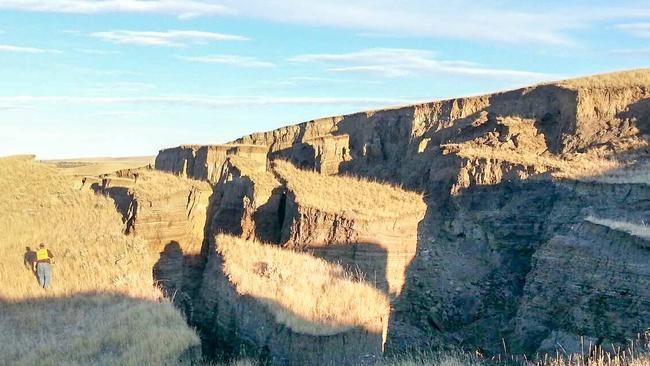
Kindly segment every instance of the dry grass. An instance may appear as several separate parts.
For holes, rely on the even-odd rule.
[[[278,322],[286,325],[296,332],[315,335],[330,335],[339,333],[354,327],[360,327],[376,333],[383,332],[383,326],[386,322],[389,310],[389,301],[382,293],[370,285],[355,280],[340,267],[307,254],[295,252],[275,246],[256,243],[229,236],[221,235],[216,238],[217,249],[224,259],[224,270],[230,280],[240,294],[253,296],[266,304]]]
[[[182,177],[169,173],[152,170],[142,170],[136,182],[131,186],[139,198],[146,200],[153,200],[172,195],[180,191],[188,191],[194,188],[203,191],[212,191],[210,184],[204,181],[200,181]],[[126,186],[130,186],[128,183]]]
[[[298,169],[286,161],[274,161],[274,168],[287,182],[288,189],[294,192],[299,203],[308,207],[314,207],[327,212],[342,212],[348,216],[374,219],[381,218],[396,218],[426,211],[426,207],[421,194],[404,190],[400,187],[349,176],[328,176],[313,172]]]
[[[33,364],[37,354],[41,364],[158,364],[198,341],[196,335],[186,325],[180,314],[166,301],[158,302],[161,293],[152,287],[151,269],[158,257],[149,252],[141,241],[123,235],[121,218],[111,200],[84,190],[73,189],[72,179],[62,175],[55,168],[24,158],[0,158],[0,230],[3,234],[0,243],[4,259],[0,263],[0,307],[0,322],[7,331],[0,332],[0,356],[13,364]],[[34,248],[44,241],[55,256],[52,289],[46,291],[40,288],[32,272],[22,264],[26,246]]]
[[[520,362],[525,366],[650,366],[650,334],[639,334],[636,339],[629,339],[627,347],[618,347],[611,344],[611,350],[607,351],[600,346],[585,346],[585,350],[581,353],[566,355],[558,352],[554,355],[545,355],[534,361],[528,361]]]
[[[62,174],[76,176],[96,176],[104,174],[108,174],[119,170],[128,169],[132,169],[154,164],[155,160],[155,156],[145,156],[143,157],[105,158],[85,158],[73,159],[51,160],[46,160],[41,162],[58,167]]]
[[[622,71],[572,79],[552,83],[552,84],[572,89],[589,88],[628,88],[632,86],[646,86],[650,85],[650,69],[646,68],[645,69],[641,69]]]
[[[597,176],[603,175],[615,169],[621,169],[622,162],[614,160],[597,157],[586,154],[573,154],[562,157],[551,155],[543,155],[517,150],[502,148],[495,148],[480,146],[476,146],[469,144],[449,144],[440,146],[448,152],[455,153],[460,157],[489,159],[508,162],[514,164],[539,168],[542,171],[548,171],[558,178],[595,180]]]
[[[542,155],[524,151],[504,148],[480,146],[469,144],[447,144],[440,146],[448,153],[454,153],[461,157],[472,159],[476,158],[497,160],[530,167],[535,167],[541,172],[550,172],[552,176],[561,179],[573,179],[588,182],[596,182],[612,184],[650,184],[650,162],[636,161],[634,156],[621,156],[621,160],[611,156],[607,157],[602,155],[597,151],[590,153],[575,153],[562,156],[552,155]]]
[[[559,351],[552,355],[548,354],[538,355],[533,358],[522,355],[506,354],[496,355],[486,359],[480,352],[470,353],[452,349],[422,352],[415,352],[388,359],[377,364],[381,366],[426,366],[430,365],[451,366],[514,366],[518,365],[525,366],[650,366],[650,334],[640,334],[634,339],[629,339],[627,348],[610,345],[611,350],[607,351],[602,346],[585,345],[585,349],[580,353],[567,354]]]
[[[639,223],[640,224],[624,221],[619,221],[608,219],[597,218],[592,216],[589,216],[585,218],[585,222],[586,221],[599,225],[605,226],[615,230],[622,231],[634,236],[648,240],[650,240],[650,227],[647,223],[643,222]]]

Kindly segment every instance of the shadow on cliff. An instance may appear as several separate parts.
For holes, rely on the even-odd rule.
[[[294,139],[291,146],[287,148],[273,152],[269,152],[268,157],[269,161],[276,159],[288,160],[300,169],[314,169],[316,165],[316,152],[313,146],[305,142],[306,127],[307,123],[298,124],[299,130]]]
[[[562,135],[576,133],[577,91],[551,85],[544,85],[529,89],[521,89],[487,96],[483,106],[464,106],[465,99],[454,99],[440,102],[440,118],[424,126],[417,115],[419,106],[401,108],[396,110],[379,111],[371,114],[361,113],[344,116],[332,133],[335,136],[348,135],[350,160],[340,161],[339,173],[355,175],[396,185],[423,192],[428,190],[428,176],[435,173],[431,161],[443,157],[439,146],[445,144],[459,144],[492,133],[503,139],[510,134],[507,127],[498,122],[500,117],[511,116],[531,120],[534,126],[544,137],[548,151],[552,153],[562,153]],[[465,115],[461,112],[465,107],[473,112]],[[300,139],[293,144],[303,143]],[[308,168],[315,169],[315,163]]]
[[[327,326],[299,315],[272,298],[238,293],[236,288],[225,273],[223,258],[216,251],[212,253],[206,267],[201,293],[201,308],[199,312],[201,319],[203,332],[203,354],[214,360],[229,360],[235,357],[246,357],[258,360],[263,364],[326,365],[351,365],[364,364],[358,361],[368,357],[375,359],[380,356],[382,347],[382,333],[365,329],[365,325],[343,324],[340,330],[329,331]],[[291,328],[298,325],[298,332]]]
[[[593,214],[618,220],[632,217],[636,223],[650,219],[650,208],[647,204],[648,187],[642,184],[622,183],[607,187],[607,183],[591,183],[600,176],[588,177],[587,182],[568,180],[554,182],[542,176],[527,180],[507,179],[492,185],[473,185],[450,195],[454,180],[462,168],[460,157],[439,155],[433,147],[431,153],[435,161],[429,170],[427,188],[427,213],[418,230],[418,254],[408,269],[407,280],[401,297],[396,300],[389,330],[389,350],[403,352],[414,349],[427,349],[435,345],[455,344],[462,347],[481,350],[486,354],[501,352],[506,343],[508,351],[532,353],[536,351],[540,345],[560,331],[591,335],[612,341],[625,342],[625,337],[644,331],[650,324],[645,319],[641,295],[633,296],[626,289],[616,295],[608,287],[614,283],[594,280],[595,277],[557,279],[558,291],[543,290],[550,283],[536,282],[534,277],[559,270],[557,264],[535,254],[549,245],[549,241],[559,238],[593,243],[601,239],[584,230],[600,231],[585,227],[584,218]],[[550,152],[562,151],[562,135],[575,133],[575,119],[565,117],[564,108],[538,115],[536,124],[545,136]],[[632,104],[617,116],[623,121],[621,129],[633,124],[646,140],[650,132],[650,98]],[[619,322],[607,320],[604,314],[620,312],[621,295],[625,297],[626,317],[636,313],[636,319],[625,327]],[[643,147],[625,155],[642,157],[627,169],[647,169],[648,148]],[[609,253],[603,252],[595,256],[606,263],[618,263],[621,255],[616,248]],[[533,302],[541,316],[520,307],[524,302]],[[635,255],[650,259],[650,254],[636,247]],[[599,261],[582,270],[589,272],[602,265]],[[488,109],[489,113],[496,113],[500,109],[495,106]],[[573,306],[562,305],[564,300],[577,303]],[[455,140],[445,137],[442,142]]]
[[[193,297],[198,288],[198,284],[201,278],[200,274],[203,269],[204,262],[200,255],[190,255],[184,254],[180,245],[177,241],[172,241],[166,244],[157,261],[152,269],[152,273],[155,285],[160,288],[164,296],[170,300],[185,316],[188,322],[192,325],[194,316],[194,310]]]
[[[311,247],[306,249],[306,252],[316,257],[327,261],[333,264],[341,265],[346,272],[352,275],[354,279],[371,285],[381,291],[388,296],[390,279],[387,271],[388,261],[388,254],[385,248],[376,243],[366,242],[355,242],[353,243],[333,243],[320,247]]]
[[[287,190],[283,185],[273,190],[267,202],[259,206],[252,216],[255,224],[255,236],[257,240],[266,243],[270,243],[279,244],[281,240],[281,234],[282,226],[284,222],[286,214]]]

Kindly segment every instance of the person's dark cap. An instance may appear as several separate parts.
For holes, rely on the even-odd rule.
[[[39,247],[44,248],[45,246],[45,244],[44,243],[40,243],[39,246]]]

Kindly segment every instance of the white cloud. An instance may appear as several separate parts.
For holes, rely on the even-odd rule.
[[[626,24],[618,24],[614,26],[617,29],[625,31],[637,37],[646,38],[650,38],[650,23],[628,23]]]
[[[471,62],[463,61],[448,61],[436,59],[435,53],[426,50],[383,48],[375,48],[362,50],[357,52],[334,54],[306,54],[293,57],[288,61],[304,63],[323,63],[333,65],[328,67],[329,71],[345,73],[362,73],[373,74],[385,77],[399,77],[428,74],[450,74],[483,77],[522,79],[530,81],[548,79],[554,76],[541,73],[517,70],[485,68]]]
[[[644,1],[620,1],[607,6],[589,1],[553,2],[526,2],[511,0],[489,1],[461,0],[452,1],[442,0],[356,0],[352,2],[348,0],[220,0],[29,0],[0,0],[0,9],[26,11],[92,14],[116,12],[163,14],[185,19],[202,16],[229,15],[311,26],[323,26],[350,29],[366,34],[392,36],[409,36],[466,39],[476,41],[486,41],[565,45],[577,43],[569,36],[572,30],[600,26],[598,22],[637,18],[650,16],[650,10]]]
[[[212,96],[190,95],[162,96],[134,97],[92,96],[25,96],[0,96],[0,104],[9,107],[32,106],[51,103],[110,105],[152,105],[175,106],[186,106],[210,108],[236,107],[241,106],[284,105],[332,105],[381,106],[393,104],[406,104],[414,101],[397,98],[349,97],[302,97],[252,96]]]
[[[630,18],[649,17],[650,11],[646,1],[633,0],[614,2],[610,5],[597,4],[592,1],[580,0],[565,2],[537,2],[509,0],[491,1],[465,0],[358,0],[351,2],[347,0],[279,0],[275,1],[261,0],[224,0],[224,4],[247,16],[287,23],[300,24],[311,26],[328,26],[356,30],[363,34],[382,35],[392,37],[408,36],[465,39],[473,41],[491,41],[511,43],[527,43],[557,45],[578,45],[569,33],[575,30],[602,26],[599,22]]]
[[[149,91],[156,89],[156,85],[148,83],[138,82],[111,82],[109,83],[99,84],[94,87],[84,90],[83,89],[84,94],[97,94],[106,95],[108,94],[113,95],[119,93],[141,93]]]
[[[115,118],[138,117],[146,117],[150,115],[150,114],[143,111],[135,111],[125,110],[123,111],[116,111],[104,112],[96,113],[95,115],[99,117]]]
[[[50,0],[46,1],[38,0],[2,0],[0,3],[0,9],[41,12],[93,14],[124,12],[131,13],[152,13],[174,15],[183,18],[188,18],[199,15],[214,15],[231,14],[233,10],[223,5],[208,1],[176,0],[66,0]]]
[[[95,75],[110,77],[131,77],[140,76],[143,74],[141,72],[132,70],[116,69],[105,69],[86,67],[79,66],[67,64],[54,64],[51,66],[60,72],[71,72],[72,74]]]
[[[138,31],[116,30],[112,31],[90,33],[91,36],[97,38],[117,44],[127,44],[151,46],[178,47],[182,47],[190,44],[205,43],[213,41],[246,41],[250,39],[242,36],[211,32],[186,30],[172,30],[163,32],[151,31]]]
[[[53,49],[49,49],[29,47],[25,47],[9,45],[4,45],[0,44],[0,52],[26,53],[32,54],[54,53],[59,54],[63,52],[61,50]]]
[[[102,50],[98,49],[92,49],[84,48],[82,49],[77,49],[78,52],[93,55],[112,55],[121,54],[121,52],[117,51]]]
[[[207,56],[178,56],[179,59],[194,62],[214,64],[223,64],[241,67],[258,68],[263,68],[274,67],[276,64],[266,61],[262,61],[252,57],[233,55],[209,55]]]
[[[298,84],[324,84],[322,85],[331,84],[347,84],[351,83],[358,84],[380,84],[383,82],[372,80],[357,80],[338,78],[321,77],[303,76],[298,76],[296,77],[290,77],[286,79],[286,81],[295,85]]]

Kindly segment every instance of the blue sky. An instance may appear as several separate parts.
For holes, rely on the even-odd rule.
[[[187,143],[222,143],[243,135],[325,116],[416,102],[489,92],[550,80],[616,70],[650,66],[650,4],[646,1],[551,1],[325,0],[144,0],[0,0],[0,155],[35,153],[40,158],[153,155],[161,148]]]

